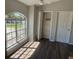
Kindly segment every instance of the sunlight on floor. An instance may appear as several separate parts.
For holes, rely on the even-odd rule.
[[[26,44],[15,53],[9,58],[16,58],[23,59],[27,59],[31,57],[37,48],[39,46],[40,42],[29,42]]]
[[[73,59],[73,57],[69,56],[69,59]]]

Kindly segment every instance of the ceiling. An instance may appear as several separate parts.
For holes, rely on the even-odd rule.
[[[27,5],[41,5],[40,2],[42,1],[38,0],[18,0],[18,1],[23,3]],[[43,5],[48,4],[59,1],[60,0],[43,0]]]

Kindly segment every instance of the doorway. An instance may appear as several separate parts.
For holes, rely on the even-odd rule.
[[[43,17],[39,17],[43,19],[38,19],[42,21],[40,22],[39,22],[41,26],[40,26],[42,30],[40,31],[41,37],[41,38],[50,39],[48,40],[54,42],[54,41],[66,43],[70,44],[69,43],[70,38],[69,40],[69,38],[71,34],[70,35],[71,30],[72,16],[72,12],[70,11],[56,11],[58,12],[54,11],[55,12],[51,11],[53,12],[42,12]],[[42,23],[42,24],[41,25],[41,23]],[[38,27],[39,27],[39,26],[38,25]]]
[[[51,12],[43,12],[43,20],[42,33],[42,37],[46,39],[49,39],[50,31],[50,26],[51,16]]]

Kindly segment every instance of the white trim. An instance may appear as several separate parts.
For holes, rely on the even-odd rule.
[[[41,36],[42,24],[42,15],[43,17],[42,12],[43,11],[39,11],[38,18],[38,33],[37,37],[38,35],[38,40],[40,40]]]
[[[42,11],[45,12],[74,12],[72,11]]]
[[[51,33],[52,29],[52,20],[53,22],[52,17],[53,14],[51,12],[51,17],[50,26],[50,30],[49,39],[51,42],[51,37],[52,31]]]

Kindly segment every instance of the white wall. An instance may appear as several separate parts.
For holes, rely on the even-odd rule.
[[[73,9],[73,0],[62,0],[54,3],[52,3],[48,5],[44,5],[43,8],[44,11],[72,11]]]
[[[19,2],[16,0],[5,0],[5,12],[6,14],[13,11],[18,11],[22,13],[27,17],[28,16],[28,12],[29,6],[25,5],[24,4]]]
[[[34,40],[34,6],[30,6],[29,9],[29,28],[28,31],[29,29],[28,35],[29,33],[29,40],[32,41]]]
[[[37,37],[39,41],[42,37],[42,24],[43,18],[42,20],[43,14],[43,12],[41,11],[39,11],[38,18],[38,25],[37,29],[38,27],[37,32],[38,30],[37,34],[38,36]]]
[[[38,33],[38,19],[39,11],[39,7],[35,6],[33,7],[35,7],[34,12],[34,35],[35,41],[37,39]]]
[[[29,36],[29,40],[32,41],[36,40],[38,35],[38,17],[39,13],[38,15],[39,11],[39,7],[35,6],[29,6],[29,24],[28,22],[29,26],[29,30],[28,28],[29,31],[28,32]]]

